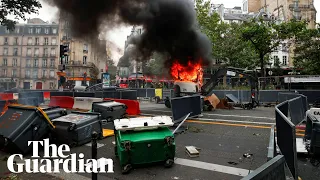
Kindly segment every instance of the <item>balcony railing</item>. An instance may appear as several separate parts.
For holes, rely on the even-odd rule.
[[[56,57],[56,54],[50,54],[50,57]]]
[[[85,66],[89,67],[93,66],[93,63],[92,62],[88,62],[84,64],[83,61],[69,61],[71,62],[67,65],[70,66]]]
[[[43,54],[43,57],[49,57],[49,54]]]
[[[83,50],[83,53],[88,53],[88,50]]]
[[[27,68],[31,67],[31,64],[26,64],[26,67],[29,67]]]

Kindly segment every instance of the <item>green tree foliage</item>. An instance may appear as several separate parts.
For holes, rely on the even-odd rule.
[[[234,23],[232,24],[227,24],[221,21],[219,16],[216,12],[211,14],[210,9],[210,2],[202,0],[196,0],[196,12],[200,30],[209,37],[212,43],[212,54],[213,58],[222,61],[228,65],[240,68],[246,68],[251,69],[255,67],[256,63],[255,63],[258,58],[254,50],[246,40],[242,39],[242,35],[241,28],[243,28],[243,25]]]
[[[300,68],[303,69],[303,73],[306,74],[310,74],[314,75],[316,74],[320,74],[320,29],[304,29],[296,34],[296,42],[295,40],[296,47],[294,51],[295,55],[294,60],[294,64],[296,68]]]
[[[8,16],[11,15],[17,20],[20,19],[26,20],[25,15],[26,14],[38,13],[38,9],[42,7],[39,1],[37,0],[1,0],[0,7],[0,21],[1,25],[5,26],[10,30],[14,30],[14,27],[16,23],[16,21],[8,19]]]

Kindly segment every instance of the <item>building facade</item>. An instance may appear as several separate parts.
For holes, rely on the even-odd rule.
[[[68,84],[79,86],[84,82],[88,85],[90,85],[90,82],[94,83],[92,80],[101,78],[101,73],[105,72],[106,65],[108,59],[106,47],[106,41],[100,40],[99,42],[95,42],[95,44],[90,43],[89,39],[78,39],[73,37],[72,32],[70,28],[70,23],[68,20],[68,14],[60,14],[59,23],[59,30],[60,28],[59,36],[60,44],[63,45],[68,46],[69,51],[68,52],[62,61],[67,66],[65,71],[67,76],[67,80]],[[102,50],[99,53],[97,50],[98,48]],[[92,73],[97,70],[99,72]]]
[[[14,31],[9,31],[5,26],[0,26],[0,66],[1,70],[0,83],[0,88],[9,89],[13,88],[34,89],[53,89],[57,88],[57,75],[56,75],[58,64],[59,42],[59,25],[54,23],[49,23],[37,18],[29,19],[26,24],[17,24]]]
[[[283,20],[286,21],[290,20],[298,16],[298,18],[302,20],[306,20],[308,23],[309,28],[315,28],[316,26],[316,14],[317,12],[314,5],[314,0],[244,0],[243,3],[243,7],[244,11],[249,13],[252,12],[259,12],[260,10],[264,10],[264,11],[277,19]]]

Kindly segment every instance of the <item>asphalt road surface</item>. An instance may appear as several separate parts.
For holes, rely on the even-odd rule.
[[[129,175],[122,175],[118,161],[114,154],[114,137],[108,137],[98,142],[98,158],[112,158],[114,163],[114,173],[99,174],[99,179],[115,179],[120,180],[124,179],[139,180],[148,180],[153,179],[166,180],[170,179],[189,180],[210,180],[214,179],[221,180],[238,180],[245,176],[251,171],[264,164],[267,160],[267,152],[271,125],[275,124],[274,115],[274,108],[260,108],[249,110],[238,109],[232,110],[217,110],[210,112],[204,112],[202,117],[194,118],[189,119],[184,125],[187,130],[180,134],[176,135],[177,154],[176,155],[175,165],[171,168],[164,168],[162,164],[156,165],[150,165],[143,167],[135,168]],[[141,103],[140,106],[143,116],[166,115],[171,115],[171,111],[162,104],[145,103]],[[317,167],[312,167],[305,157],[301,157],[303,161],[299,161],[299,175],[304,179],[313,179],[319,176]],[[90,179],[92,174],[70,174],[62,173],[54,175],[67,179]],[[89,144],[74,148],[71,153],[84,153],[86,159],[91,159],[91,148]],[[200,156],[192,158],[187,155],[185,151],[185,146],[194,146],[200,149]],[[249,154],[251,157],[244,156]],[[298,135],[303,132],[297,132]]]

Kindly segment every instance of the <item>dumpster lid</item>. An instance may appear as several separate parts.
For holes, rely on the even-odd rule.
[[[118,119],[114,120],[114,125],[116,130],[122,131],[133,130],[137,131],[155,129],[161,127],[170,127],[174,125],[173,120],[168,116],[157,116],[153,117],[144,117],[136,118]]]

